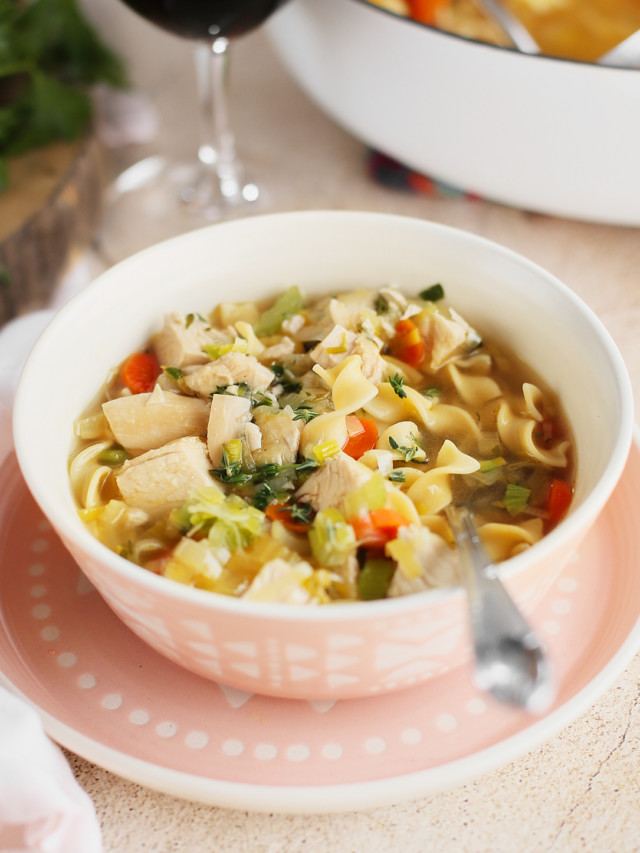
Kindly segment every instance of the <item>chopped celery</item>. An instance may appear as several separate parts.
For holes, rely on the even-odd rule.
[[[489,472],[495,469],[506,465],[506,460],[502,456],[498,456],[493,458],[480,461],[480,471],[484,473]]]
[[[221,491],[214,487],[208,487],[198,491],[195,496],[187,501],[171,514],[171,520],[184,532],[191,536],[207,536],[210,543],[217,547],[226,547],[232,551],[245,546],[261,533],[265,524],[265,515],[236,495],[225,496]]]
[[[385,504],[387,495],[383,476],[378,473],[374,473],[372,477],[366,481],[363,485],[346,496],[342,505],[346,518],[353,518],[357,516],[362,512],[368,512],[372,510],[382,508]]]
[[[129,457],[129,453],[122,447],[118,445],[114,445],[101,451],[96,458],[98,463],[111,467],[117,467],[123,464]]]
[[[506,509],[512,515],[516,515],[525,509],[528,503],[531,492],[528,488],[517,484],[509,483],[506,488],[503,500]]]
[[[318,512],[308,532],[309,541],[313,555],[322,567],[340,566],[355,549],[356,541],[355,533],[351,525],[347,524],[342,514],[336,509],[331,508]]]
[[[302,308],[302,297],[298,287],[294,285],[289,288],[278,296],[273,304],[267,310],[262,313],[255,326],[255,331],[257,335],[261,337],[275,334],[279,332],[283,322],[286,318],[299,312]]]
[[[392,560],[381,558],[366,560],[359,574],[357,582],[357,589],[359,598],[364,601],[382,599],[386,597],[390,583],[394,573],[395,565]]]

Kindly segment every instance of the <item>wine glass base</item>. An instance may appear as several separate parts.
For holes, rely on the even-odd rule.
[[[138,251],[160,241],[213,223],[259,212],[264,202],[263,192],[252,180],[234,178],[222,179],[213,171],[199,163],[176,163],[159,156],[151,156],[139,161],[119,175],[106,193],[103,223],[97,238],[97,250],[110,265]]]

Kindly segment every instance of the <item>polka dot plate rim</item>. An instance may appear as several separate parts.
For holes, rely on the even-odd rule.
[[[276,699],[227,688],[190,673],[156,653],[121,623],[86,579],[47,523],[26,488],[14,456],[7,458],[0,472],[0,683],[25,698],[40,714],[45,730],[57,742],[86,759],[129,780],[169,794],[214,805],[248,810],[317,813],[369,808],[418,798],[469,780],[502,765],[546,741],[590,707],[618,677],[640,647],[640,531],[634,523],[639,498],[640,454],[636,437],[623,477],[597,523],[529,619],[547,643],[558,678],[558,697],[553,707],[539,718],[497,704],[473,687],[467,667],[458,667],[416,687],[373,697],[332,703]]]

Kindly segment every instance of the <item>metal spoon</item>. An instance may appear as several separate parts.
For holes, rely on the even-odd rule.
[[[471,514],[466,507],[450,505],[445,511],[459,550],[467,588],[470,619],[476,662],[474,680],[477,687],[490,693],[503,703],[521,707],[532,713],[541,713],[549,707],[555,695],[551,667],[544,653],[543,646],[516,606],[498,577],[496,566],[490,560],[483,547]]]
[[[517,17],[499,0],[476,0],[477,4],[492,18],[499,24],[512,41],[519,52],[532,55],[540,54],[540,48],[528,31]],[[640,30],[632,34],[599,58],[595,64],[613,67],[640,68]]]

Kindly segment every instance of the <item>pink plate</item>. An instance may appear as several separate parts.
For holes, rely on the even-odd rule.
[[[560,685],[557,702],[545,716],[536,718],[495,704],[472,687],[466,667],[456,668],[421,686],[378,697],[323,703],[262,697],[226,688],[184,670],[153,651],[120,622],[81,573],[33,502],[12,455],[0,470],[0,682],[27,699],[40,712],[46,731],[58,742],[87,759],[130,780],[178,796],[227,807],[284,812],[331,812],[395,803],[455,784],[505,763],[546,740],[588,708],[620,674],[640,646],[640,529],[637,523],[640,452],[635,444],[623,477],[598,522],[530,618],[548,645]]]

